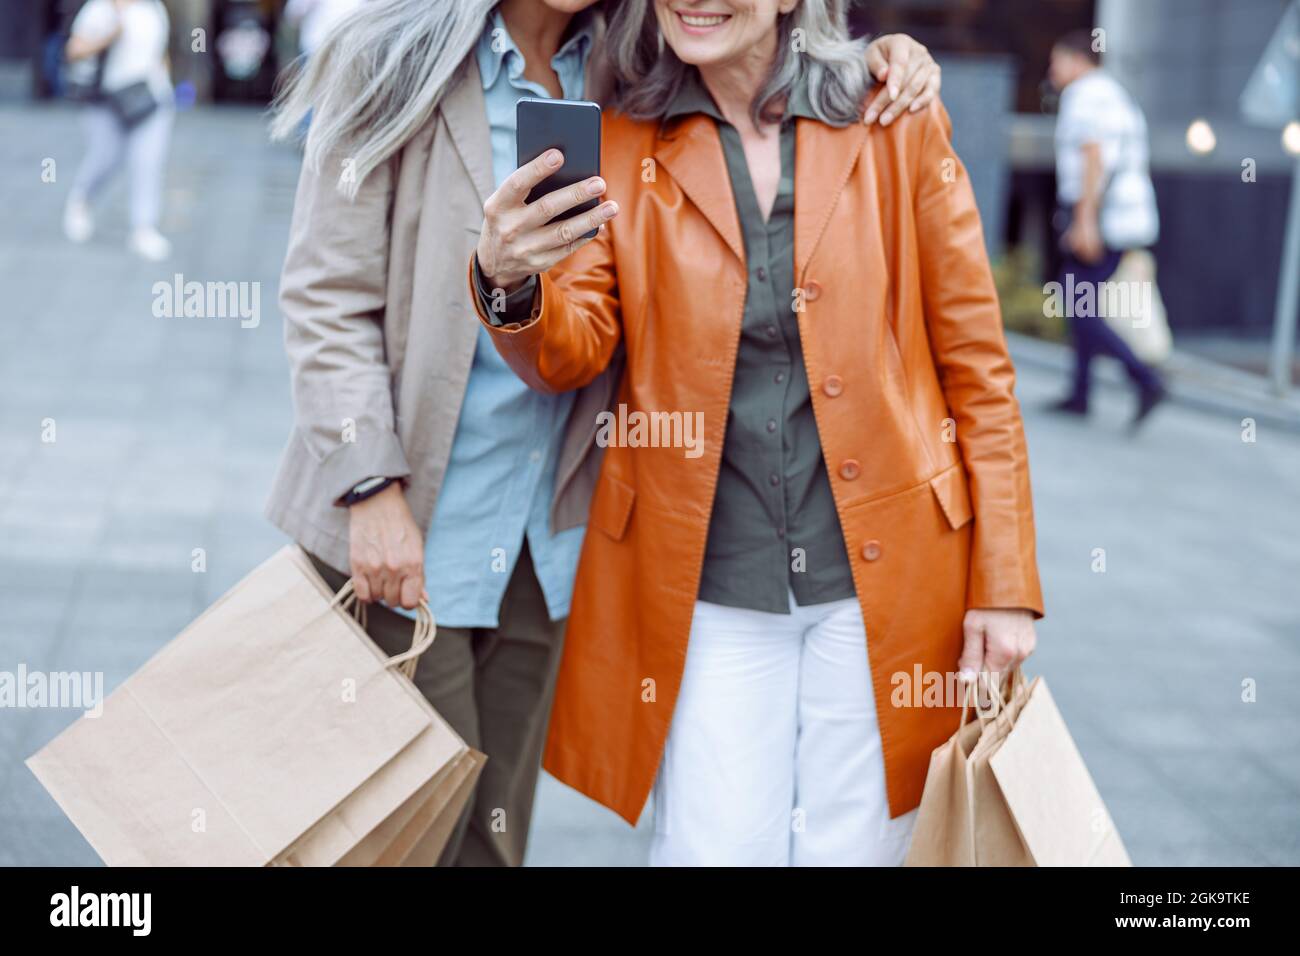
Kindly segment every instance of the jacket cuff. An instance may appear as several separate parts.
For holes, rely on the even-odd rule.
[[[976,581],[973,573],[968,589],[966,605],[968,609],[988,609],[1029,610],[1037,620],[1045,616],[1043,599],[1040,588],[1035,580],[1024,582],[1018,586],[1006,586],[1000,587],[988,581],[984,575],[979,576],[982,580]]]
[[[409,477],[411,471],[398,437],[393,431],[367,431],[358,433],[354,441],[343,441],[324,457],[320,465],[320,475],[332,504],[343,507],[341,499],[359,483],[371,477],[385,477],[403,480]]]
[[[493,327],[523,324],[536,318],[535,310],[538,281],[536,276],[530,276],[520,288],[503,296],[501,290],[488,288],[479,268],[477,256],[471,258],[471,288],[476,297],[481,316]]]

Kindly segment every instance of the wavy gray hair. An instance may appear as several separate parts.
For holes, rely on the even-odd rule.
[[[428,121],[466,57],[473,51],[497,0],[366,0],[333,27],[317,52],[292,74],[273,102],[272,139],[293,139],[304,116],[311,112],[311,130],[305,147],[305,163],[318,172],[327,156],[339,149],[348,149],[350,162],[341,175],[337,188],[351,199],[368,173],[399,149]]]
[[[846,126],[860,120],[865,98],[873,83],[866,62],[866,39],[852,40],[847,31],[845,0],[801,0],[791,12],[777,15],[778,48],[769,73],[750,107],[754,123],[778,121],[787,96],[801,77],[806,76],[811,107],[817,118],[832,126]],[[610,8],[606,38],[607,50],[616,78],[616,99],[619,109],[636,119],[661,119],[689,69],[664,42],[657,21],[652,0],[622,0]]]

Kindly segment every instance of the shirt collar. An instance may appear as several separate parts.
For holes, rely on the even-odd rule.
[[[508,31],[498,8],[490,16],[476,48],[476,53],[483,87],[486,91],[495,84],[503,66],[508,60],[510,64],[508,75],[513,79],[522,75],[525,61],[522,53]],[[575,15],[568,31],[568,35],[552,59],[553,66],[570,57],[577,57],[583,63],[594,41],[595,24],[593,8],[588,8]]]
[[[695,113],[703,113],[718,122],[726,122],[695,67],[688,67],[682,82],[664,114],[664,122]],[[786,104],[784,119],[788,120],[793,117],[816,119],[808,92],[806,76],[801,73],[792,88]]]

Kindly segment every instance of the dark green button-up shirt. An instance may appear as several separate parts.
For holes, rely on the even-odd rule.
[[[748,269],[746,300],[724,444],[698,599],[722,605],[788,614],[790,590],[799,605],[817,604],[855,596],[850,566],[823,456],[804,363],[794,295],[795,116],[814,118],[803,85],[793,90],[780,131],[781,173],[777,196],[765,221],[752,185],[739,131],[724,118],[693,68],[666,113],[665,122],[697,112],[712,117],[719,131],[744,242]]]

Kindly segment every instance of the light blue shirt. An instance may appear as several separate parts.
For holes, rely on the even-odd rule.
[[[513,373],[498,354],[487,331],[480,327],[474,358],[446,472],[426,543],[426,586],[437,622],[448,627],[497,627],[500,604],[526,539],[551,620],[567,617],[584,528],[576,528],[552,535],[549,519],[561,442],[574,400],[573,394],[547,395],[532,390]],[[516,168],[515,105],[522,96],[548,97],[547,90],[523,77],[525,61],[497,11],[490,20],[475,50],[490,129],[494,180],[498,187]],[[585,67],[592,43],[591,16],[582,16],[551,62],[566,99],[582,99]]]

